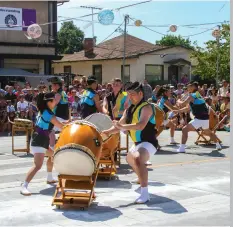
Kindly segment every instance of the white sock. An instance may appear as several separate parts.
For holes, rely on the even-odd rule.
[[[148,187],[141,187],[141,195],[148,195]]]
[[[172,143],[175,142],[174,137],[171,137],[171,141]]]
[[[24,181],[22,185],[22,187],[23,187],[27,188],[29,183],[25,181]]]
[[[181,148],[185,148],[185,144],[181,144],[180,147]]]
[[[54,180],[52,174],[52,172],[47,172],[47,180],[50,181]]]

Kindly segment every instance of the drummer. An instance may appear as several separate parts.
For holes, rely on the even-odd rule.
[[[134,142],[134,144],[128,153],[126,159],[128,163],[136,173],[141,186],[141,193],[139,197],[135,202],[140,204],[145,203],[149,201],[148,184],[148,171],[146,167],[145,163],[149,160],[150,156],[154,155],[157,151],[155,147],[157,146],[156,132],[155,125],[156,125],[155,118],[155,110],[153,106],[145,101],[144,102],[143,87],[139,82],[134,82],[136,83],[129,84],[126,90],[128,94],[130,101],[132,104],[128,109],[124,111],[122,118],[118,121],[114,121],[114,126],[107,130],[103,131],[104,134],[109,135],[118,133],[121,131],[128,131],[131,137]]]
[[[61,79],[57,77],[54,77],[48,80],[52,83],[52,90],[55,94],[55,99],[57,104],[54,109],[53,111],[59,122],[66,122],[71,119],[71,111],[69,107],[68,98],[67,94],[62,90],[63,83]],[[54,150],[55,142],[55,133],[56,131],[60,131],[60,129],[56,127],[55,126],[50,135],[50,147],[53,151]]]
[[[81,98],[80,102],[81,108],[81,118],[85,119],[88,116],[98,112],[102,113],[102,109],[100,103],[100,98],[98,94],[96,92],[97,86],[98,86],[96,77],[94,76],[89,76],[87,80],[87,87],[84,91]]]
[[[31,152],[34,156],[34,165],[29,171],[24,182],[20,191],[21,194],[27,196],[32,195],[28,189],[28,185],[35,175],[41,168],[43,164],[45,153],[48,149],[51,153],[52,152],[49,148],[49,135],[51,130],[53,126],[55,126],[61,129],[63,126],[63,124],[59,122],[52,111],[56,105],[56,102],[54,93],[40,93],[38,96],[37,105],[39,112],[39,114],[37,118],[35,130],[33,134],[30,148]],[[47,164],[47,170],[48,174],[47,181],[52,178],[52,174],[53,164],[49,158]]]
[[[181,144],[177,152],[185,152],[185,145],[187,141],[188,137],[188,132],[193,131],[195,131],[201,128],[203,129],[206,135],[210,136],[210,138],[216,143],[216,147],[217,151],[222,149],[217,137],[209,128],[209,110],[204,99],[202,97],[198,91],[198,82],[192,82],[188,85],[188,89],[190,94],[182,103],[182,101],[178,101],[178,103],[179,107],[184,109],[179,109],[179,112],[186,112],[188,108],[190,108],[191,111],[194,117],[194,119],[187,124],[182,130],[182,137]],[[189,103],[189,107],[187,107],[185,106]]]
[[[112,120],[120,120],[121,116],[122,117],[124,110],[128,108],[129,103],[128,101],[127,92],[125,92],[122,90],[123,86],[121,79],[117,78],[115,78],[112,82],[112,89],[113,91],[108,94],[104,99],[103,106],[103,113],[104,113],[110,116]]]
[[[157,98],[161,97],[160,101],[158,105],[165,113],[165,117],[162,128],[163,127],[171,128],[170,129],[170,144],[177,144],[175,140],[174,141],[174,137],[176,126],[170,118],[177,112],[178,108],[174,107],[169,101],[168,99],[171,94],[171,93],[170,89],[165,88],[161,87],[158,91],[157,94]],[[157,135],[157,138],[162,131],[162,130],[160,129]],[[173,111],[169,113],[169,111]]]

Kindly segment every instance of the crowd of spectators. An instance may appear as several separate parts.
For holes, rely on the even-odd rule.
[[[49,87],[42,82],[35,88],[32,88],[27,81],[23,86],[16,83],[12,86],[7,86],[3,89],[0,89],[0,132],[6,132],[11,136],[11,122],[13,122],[15,118],[28,119],[34,122],[36,121],[37,111],[36,103],[39,92],[48,91]],[[209,85],[205,84],[199,87],[199,92],[205,99],[208,105],[214,109],[220,118],[221,123],[219,126],[219,130],[230,130],[230,90],[229,83],[224,80],[219,86],[218,90],[213,84]],[[81,79],[74,79],[71,86],[64,85],[63,88],[67,94],[71,110],[71,113],[74,118],[79,117],[79,113],[80,107],[79,102],[83,92],[87,85],[86,77],[82,77]],[[188,94],[187,87],[182,82],[175,85],[164,85],[170,88],[171,92],[171,97],[168,98],[172,105],[176,105],[176,101],[179,99],[184,99]],[[144,87],[144,91],[145,99],[155,103],[159,101],[156,96],[156,94],[160,88],[160,85],[156,85],[153,89],[149,83],[145,80],[143,85]],[[99,94],[101,102],[102,102],[105,96],[112,91],[112,83],[104,83],[106,84],[99,85],[96,92]],[[178,116],[176,124],[178,129],[180,129],[191,120],[189,112]]]

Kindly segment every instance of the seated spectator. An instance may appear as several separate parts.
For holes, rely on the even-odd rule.
[[[25,113],[28,109],[28,102],[25,101],[24,96],[25,95],[20,95],[20,100],[17,104],[17,110],[19,113],[23,111],[25,111]]]
[[[229,87],[228,82],[225,80],[223,80],[222,83],[222,85],[219,89],[218,93],[221,97],[225,97],[228,91]]]
[[[14,105],[13,106],[11,100],[7,100],[7,105],[6,109],[8,114],[12,112],[15,112],[15,108]]]
[[[221,113],[225,112],[225,111],[230,109],[230,97],[223,97],[223,102],[220,107],[220,111]]]
[[[178,84],[177,86],[177,90],[173,92],[177,95],[179,95],[183,94],[182,84]]]

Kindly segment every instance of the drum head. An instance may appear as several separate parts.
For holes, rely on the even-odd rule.
[[[85,176],[91,176],[94,172],[96,168],[96,163],[95,158],[91,152],[88,148],[77,145],[68,145],[56,151],[55,155],[54,156],[54,167],[56,171],[60,174],[68,175]]]
[[[91,115],[86,118],[85,117],[85,121],[91,122],[93,124],[102,132],[104,130],[106,130],[112,127],[113,125],[113,123],[110,117],[106,115],[100,113],[96,113]]]

